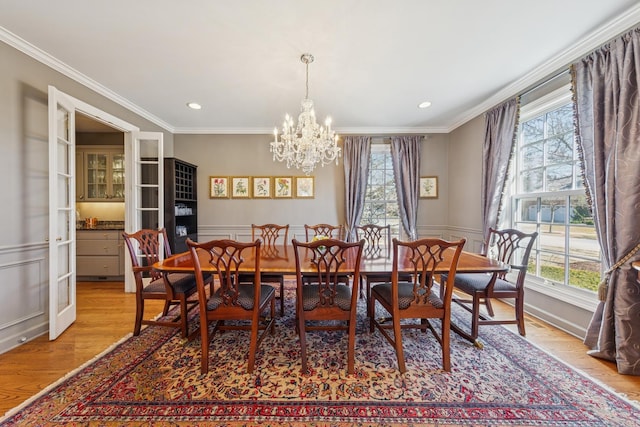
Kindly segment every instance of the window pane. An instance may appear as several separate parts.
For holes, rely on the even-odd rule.
[[[533,222],[537,221],[537,198],[531,198],[527,199],[519,199],[517,202],[515,221],[518,223],[527,221],[531,221]],[[522,229],[519,226],[518,229]]]
[[[544,136],[544,117],[540,117],[535,119],[528,121],[522,124],[522,131],[523,143],[527,143],[542,140]]]
[[[521,182],[522,192],[526,193],[537,192],[542,190],[543,186],[543,169],[538,169],[526,171],[521,174]]]
[[[547,180],[546,191],[553,191],[568,190],[572,189],[573,175],[573,166],[570,164],[562,164],[558,165],[547,167]]]
[[[569,284],[576,287],[597,292],[598,287],[600,280],[600,263],[576,258],[569,258]]]
[[[544,164],[544,149],[542,143],[538,143],[525,146],[522,150],[522,157],[523,167],[527,169],[542,167]]]
[[[370,170],[384,168],[385,161],[385,157],[384,153],[381,153],[372,151],[370,157]]]
[[[374,170],[370,170],[370,175],[369,182],[373,185],[384,185],[384,170],[380,170],[372,169]]]
[[[554,111],[547,113],[547,130],[548,136],[551,136],[569,132],[573,135],[573,109],[571,104],[568,104]]]
[[[566,133],[547,140],[547,164],[551,164],[567,162],[571,162],[573,159],[573,133],[569,134]]]

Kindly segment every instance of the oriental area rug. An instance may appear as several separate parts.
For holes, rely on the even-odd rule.
[[[480,350],[453,333],[451,347],[452,372],[441,370],[441,351],[432,334],[406,330],[403,335],[407,368],[406,375],[399,374],[394,350],[379,332],[369,333],[364,304],[360,304],[356,345],[356,373],[350,376],[346,372],[346,333],[314,331],[307,333],[309,375],[301,375],[299,344],[291,314],[277,319],[276,335],[266,337],[261,346],[253,375],[246,373],[248,333],[240,331],[216,335],[211,345],[209,375],[200,375],[200,340],[184,341],[176,329],[147,326],[138,337],[128,337],[95,360],[51,386],[0,420],[3,426],[416,426],[639,426],[640,410],[635,404],[612,392],[544,352],[521,337],[500,326],[483,326],[480,333],[485,347]],[[454,313],[454,321],[468,329],[467,313],[458,308]],[[287,313],[293,313],[294,290],[287,289]]]

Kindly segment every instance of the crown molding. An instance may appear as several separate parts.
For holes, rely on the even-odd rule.
[[[395,128],[335,128],[335,133],[341,136],[350,135],[390,135],[413,134],[424,134],[447,133],[449,132],[448,128],[434,127],[433,128],[427,127],[399,127]],[[240,134],[251,135],[255,134],[266,135],[273,135],[273,128],[174,128],[174,134]]]
[[[503,88],[485,101],[463,113],[449,125],[444,127],[421,127],[411,128],[407,127],[389,128],[351,128],[335,129],[338,134],[371,135],[449,133],[503,101],[522,92],[528,88],[546,78],[620,34],[640,23],[640,4],[637,4],[617,17],[600,27],[566,50],[553,57],[511,84]],[[0,26],[0,40],[66,76],[155,124],[173,134],[271,134],[273,129],[249,128],[181,128],[173,126],[57,59],[21,38]]]
[[[596,49],[615,37],[629,30],[640,23],[640,3],[628,10],[592,32],[566,50],[555,56],[511,84],[505,87],[482,103],[462,114],[449,128],[450,132],[503,101],[522,92],[531,86],[556,73],[561,69],[569,66],[572,62]]]
[[[170,125],[142,108],[78,71],[30,43],[0,26],[0,40],[45,65],[114,102],[133,112],[159,126],[169,132],[174,133],[174,128]]]

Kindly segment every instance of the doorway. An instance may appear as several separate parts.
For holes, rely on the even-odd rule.
[[[76,271],[77,281],[124,281],[125,254],[121,234],[124,230],[125,214],[124,180],[125,174],[124,143],[124,132],[77,111],[75,115],[76,156],[76,236],[77,240],[76,261]]]

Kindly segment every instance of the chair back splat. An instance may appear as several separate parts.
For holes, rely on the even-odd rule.
[[[306,241],[311,241],[314,237],[319,236],[336,239],[343,240],[344,238],[344,225],[333,225],[321,223],[322,224],[310,225],[304,224],[305,230]]]
[[[311,330],[348,330],[347,361],[347,372],[353,375],[355,358],[355,336],[358,280],[364,240],[352,244],[336,239],[327,239],[310,242],[300,242],[294,239],[293,243],[296,265],[296,327],[300,337],[302,368],[302,373],[307,374],[307,362],[306,331]],[[302,273],[303,267],[308,272],[310,265],[312,271],[305,277]],[[345,281],[345,277],[354,279]]]
[[[196,276],[200,314],[201,354],[201,373],[207,373],[209,369],[209,344],[217,331],[228,330],[249,330],[250,338],[247,373],[253,372],[257,350],[267,332],[274,333],[275,301],[275,292],[272,286],[260,284],[260,258],[261,242],[245,243],[227,239],[198,243],[186,239],[194,266]],[[206,291],[202,277],[206,273],[211,273],[214,277],[216,286],[209,295]],[[254,276],[251,283],[242,283],[239,279],[240,272],[252,271]],[[209,322],[215,322],[213,330],[209,332]],[[225,323],[226,320],[235,320],[239,322]],[[269,316],[263,315],[268,310]]]
[[[391,252],[391,232],[390,225],[382,226],[371,224],[364,224],[356,227],[356,235],[357,239],[364,239],[366,243],[363,253],[363,258],[373,259],[385,257],[389,257]]]
[[[396,350],[398,368],[402,374],[406,371],[402,340],[402,329],[415,328],[423,330],[430,329],[442,347],[442,363],[444,371],[450,371],[450,343],[452,286],[439,285],[443,288],[442,297],[437,294],[437,272],[442,270],[441,264],[448,262],[448,276],[455,278],[459,258],[466,239],[451,242],[439,239],[427,238],[408,242],[393,239],[393,267],[390,283],[377,284],[371,288],[371,300],[369,307],[370,332],[374,332],[376,327]],[[391,317],[390,324],[376,316],[376,301],[385,315],[382,319],[386,319],[387,315]],[[440,332],[437,331],[428,319],[440,319]],[[405,321],[409,319],[420,319],[419,323]],[[401,280],[401,276],[410,278],[408,281]]]

